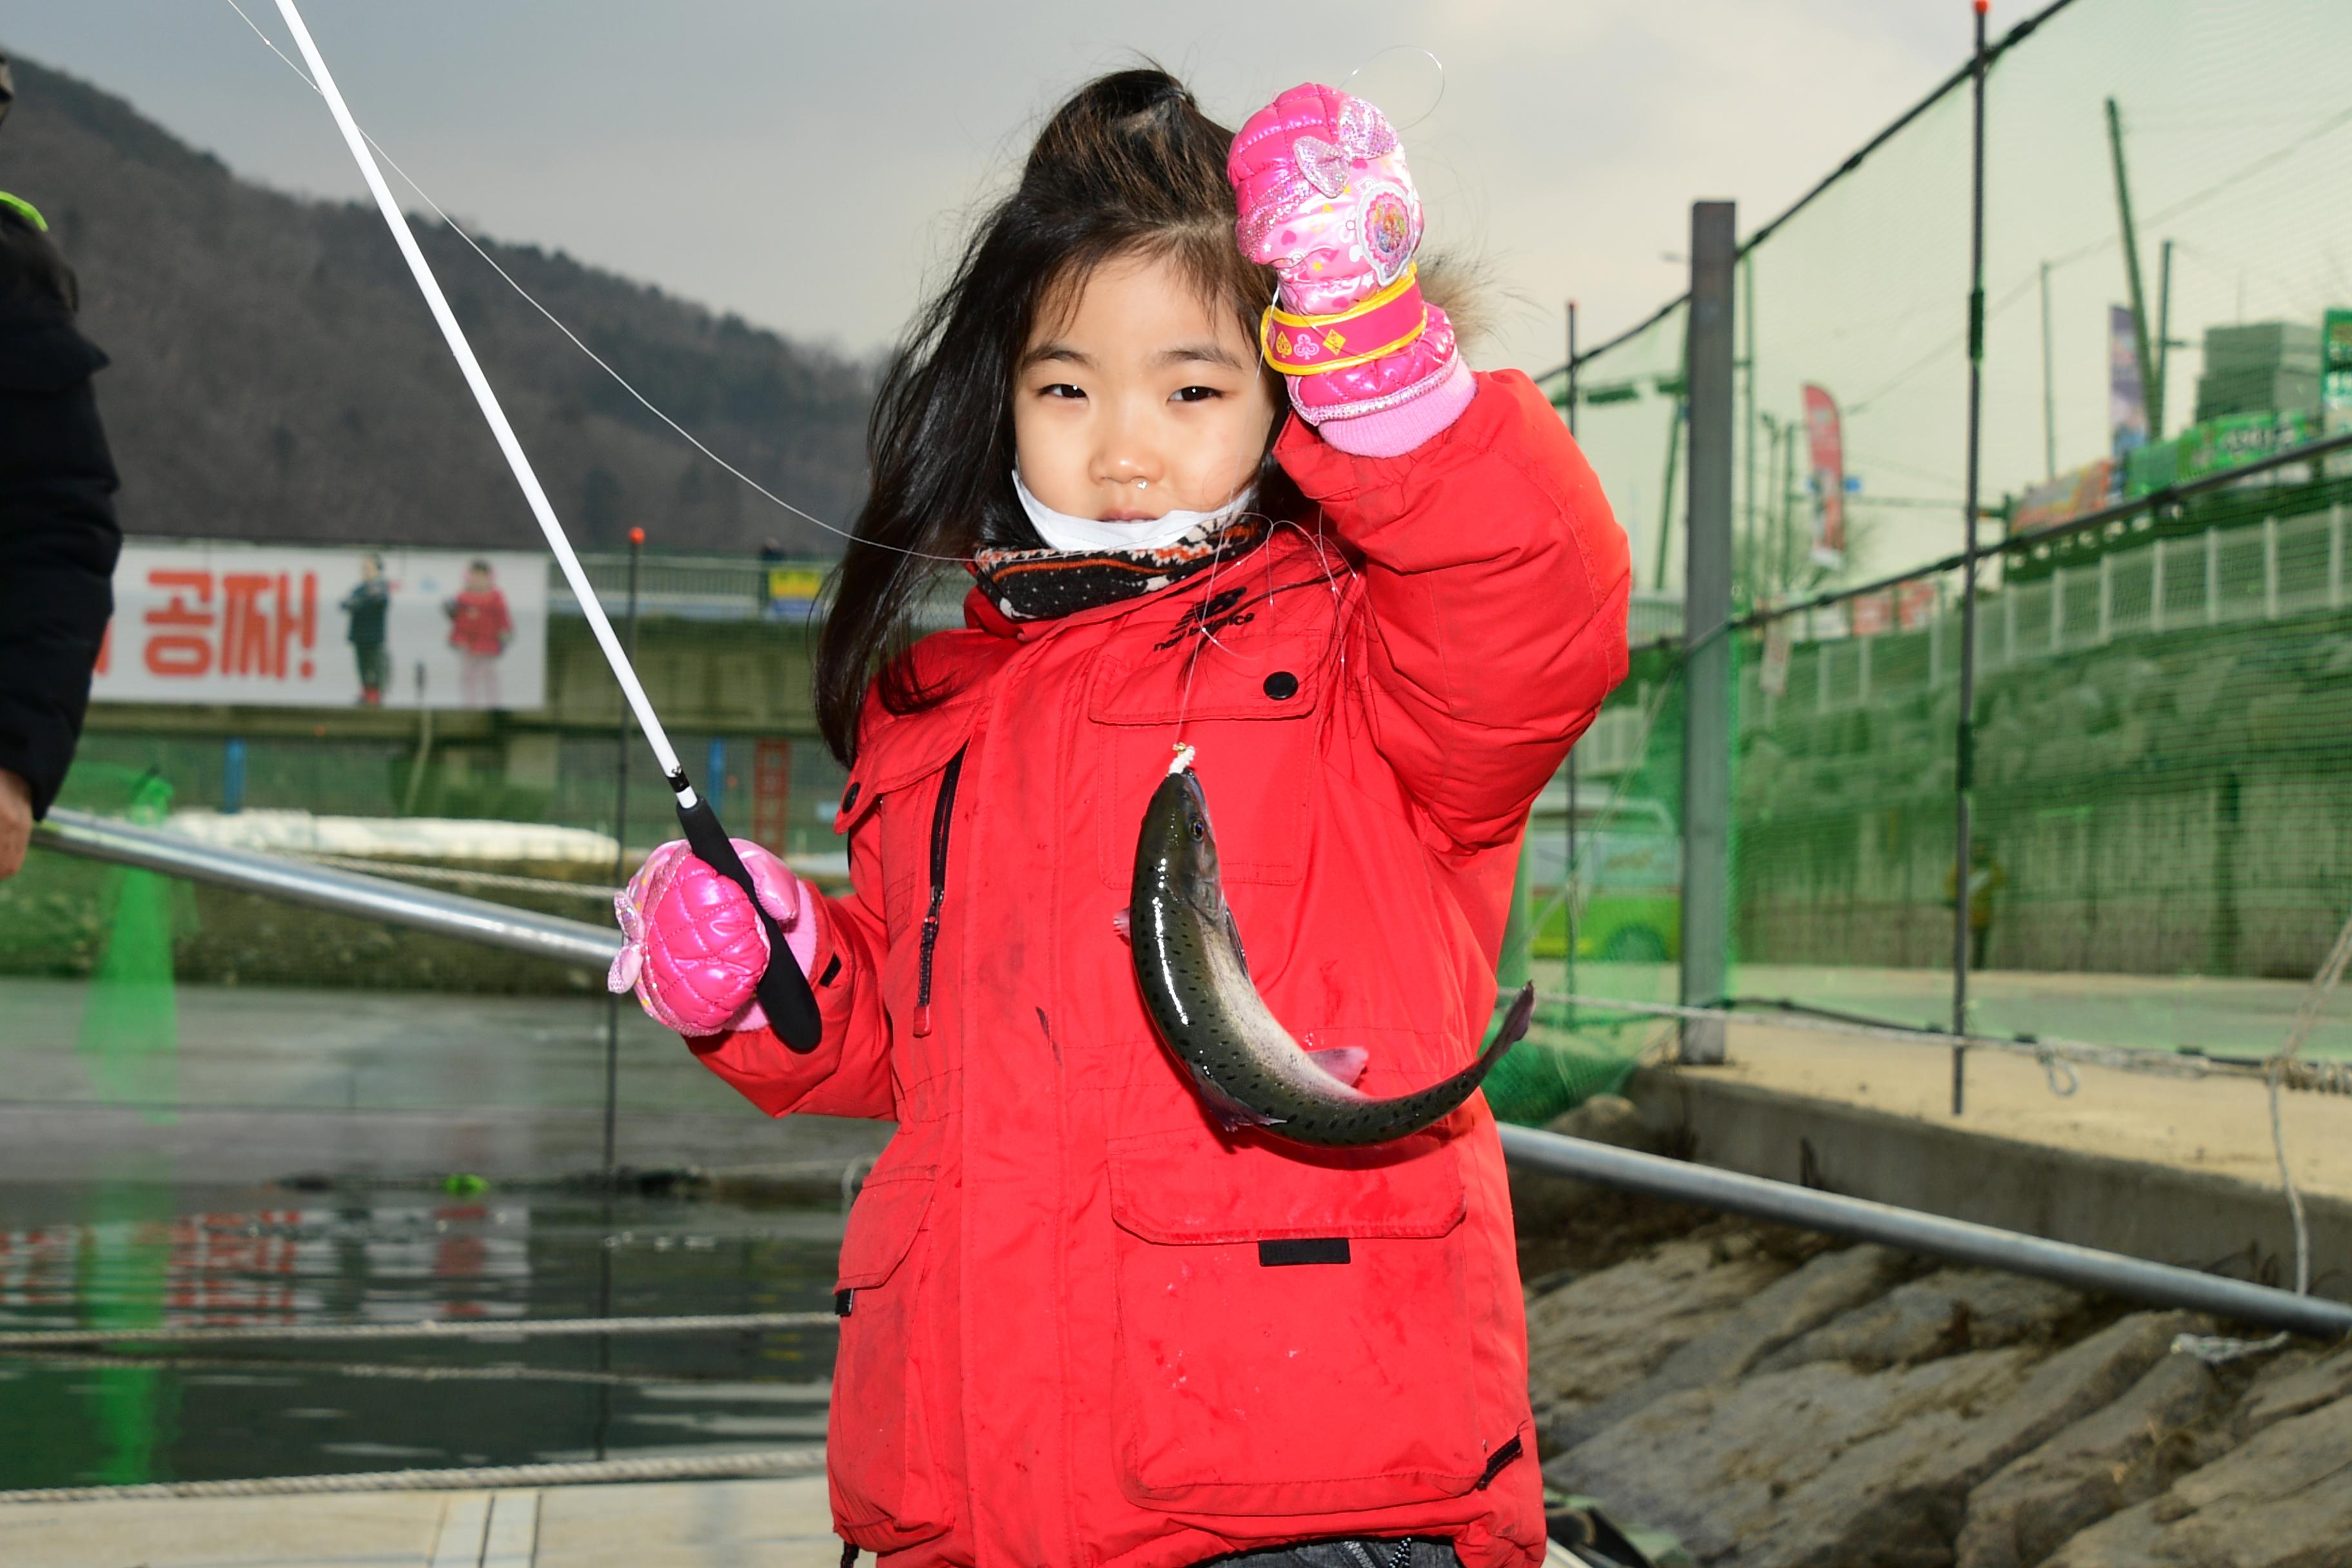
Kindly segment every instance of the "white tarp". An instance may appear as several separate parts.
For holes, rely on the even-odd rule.
[[[247,810],[228,815],[203,809],[174,812],[166,822],[169,830],[216,847],[258,851],[360,858],[387,857],[448,861],[576,861],[610,867],[616,850],[612,837],[591,830],[540,824],[471,819],[331,816],[296,810]]]

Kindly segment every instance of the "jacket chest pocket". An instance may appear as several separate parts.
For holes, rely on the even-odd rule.
[[[1233,1146],[1201,1130],[1114,1140],[1108,1152],[1118,1316],[1116,1415],[1122,1487],[1135,1502],[1154,1508],[1247,1514],[1308,1514],[1375,1508],[1460,1496],[1475,1487],[1488,1462],[1475,1405],[1465,1247],[1465,1190],[1455,1150],[1429,1138],[1381,1150],[1297,1157],[1253,1142]]]
[[[1265,647],[1229,653],[1206,644],[1150,654],[1140,665],[1107,652],[1094,665],[1087,697],[1088,732],[1097,751],[1097,775],[1110,792],[1097,808],[1099,871],[1106,886],[1125,890],[1132,881],[1137,834],[1146,805],[1170,767],[1179,741],[1195,748],[1194,767],[1210,801],[1223,879],[1229,884],[1292,885],[1301,880],[1311,856],[1310,809],[1324,679],[1307,648],[1297,646],[1286,657]]]

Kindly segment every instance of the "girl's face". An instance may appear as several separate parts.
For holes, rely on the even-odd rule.
[[[1276,411],[1253,342],[1231,310],[1211,306],[1182,269],[1162,258],[1116,258],[1096,268],[1067,309],[1045,310],[1014,376],[1013,419],[1019,469],[1031,492],[1057,512],[1107,521],[1147,521],[1175,510],[1216,510],[1244,490],[1256,473]]]

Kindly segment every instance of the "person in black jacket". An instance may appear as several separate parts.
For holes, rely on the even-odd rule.
[[[77,281],[32,204],[0,192],[0,879],[20,867],[34,821],[45,815],[67,773],[87,708],[91,675],[112,605],[110,581],[121,541],[111,500],[118,481],[97,411],[91,379],[107,357],[76,330]],[[5,56],[0,55],[0,121],[14,100]]]

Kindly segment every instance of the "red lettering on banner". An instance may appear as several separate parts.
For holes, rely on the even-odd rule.
[[[310,679],[315,671],[311,655],[315,648],[317,626],[317,579],[315,571],[305,570],[301,574],[299,612],[289,608],[288,578],[283,573],[278,577],[279,615],[277,630],[278,664],[282,672],[289,668],[288,639],[298,637],[303,656],[297,669],[299,679]]]
[[[223,675],[282,675],[273,662],[268,616],[262,603],[273,580],[266,574],[227,573],[221,579],[224,605],[220,619],[221,633],[219,667]]]
[[[151,631],[143,652],[147,670],[163,678],[198,679],[210,673],[214,658],[210,634],[215,616],[210,606],[214,592],[213,574],[207,571],[154,569],[147,573],[147,586],[170,593],[169,600],[163,607],[148,611],[142,619]],[[184,595],[193,594],[199,605],[191,605]],[[151,628],[184,628],[158,631]]]
[[[94,677],[103,677],[109,673],[110,665],[112,619],[110,616],[102,631],[101,643],[93,671]]]
[[[299,678],[308,679],[313,672],[313,661],[307,656],[316,645],[316,574],[302,573],[300,604],[295,604],[289,574],[226,574],[221,580],[225,604],[221,618],[220,670],[225,675],[258,675],[282,681],[298,671],[289,658],[290,645],[299,641],[305,655],[299,668]]]

